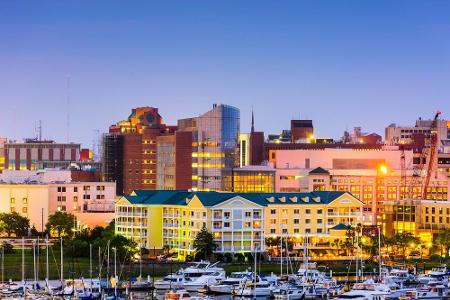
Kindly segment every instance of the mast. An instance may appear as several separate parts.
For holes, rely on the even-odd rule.
[[[49,279],[49,252],[48,245],[49,247],[48,242],[49,244],[48,238],[48,234],[46,237],[46,281],[50,280]]]
[[[2,260],[1,265],[2,263],[1,270],[2,268],[1,272],[2,282],[4,282],[4,257],[5,253],[4,251],[4,247],[2,247]]]
[[[139,250],[139,278],[142,279],[142,233],[143,227],[142,229],[143,217],[143,207],[141,207],[140,210],[141,219],[140,220],[140,233]]]
[[[110,259],[109,261],[110,255],[110,241],[108,241],[107,246],[107,274],[106,279],[107,277],[107,288],[109,288],[109,265]]]
[[[379,226],[378,229],[378,250],[379,258],[378,256],[379,270],[379,281],[381,281],[382,273],[382,263],[381,246],[381,226]]]
[[[92,271],[93,271],[92,268],[92,244],[89,244],[90,260],[90,291],[92,294],[92,274],[93,276]]]
[[[25,240],[23,236],[22,239],[22,274],[23,292],[25,298],[26,293],[25,276],[25,252],[24,254],[25,248]]]
[[[280,254],[280,279],[283,275],[283,230],[281,230],[280,241],[280,245],[281,249]]]
[[[63,287],[64,276],[63,269],[64,271],[63,258],[63,240],[61,236],[60,238],[60,259],[61,271],[60,275],[61,285]]]
[[[33,241],[33,245],[32,243],[33,251],[33,264],[34,280],[35,285],[37,281],[37,277],[36,260],[36,243],[34,239]]]
[[[118,283],[117,272],[117,250],[114,246],[113,248],[114,254],[114,272],[115,285],[114,287],[115,295],[117,298],[117,287]]]

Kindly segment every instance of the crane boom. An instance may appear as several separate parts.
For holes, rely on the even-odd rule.
[[[437,154],[437,145],[438,141],[437,128],[437,122],[439,117],[441,113],[440,111],[437,111],[432,122],[430,129],[430,152],[426,160],[427,166],[425,177],[425,180],[422,189],[422,199],[427,199],[427,192],[429,185],[434,166],[435,166],[435,162]]]

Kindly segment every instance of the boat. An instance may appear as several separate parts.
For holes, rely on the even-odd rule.
[[[174,288],[178,288],[181,287],[182,283],[184,282],[184,278],[183,274],[179,273],[176,273],[165,276],[163,279],[157,280],[155,280],[154,284],[154,288],[158,290],[166,290]]]
[[[338,299],[344,299],[365,300],[382,300],[389,296],[392,292],[390,288],[386,284],[380,283],[376,283],[370,279],[362,283],[355,283],[352,289],[348,292],[342,294],[338,296]]]
[[[418,280],[420,284],[439,283],[444,283],[443,281],[447,280],[448,282],[448,273],[446,265],[442,265],[442,266],[435,268],[434,268],[428,273],[419,275],[417,279]]]
[[[275,288],[275,286],[271,283],[269,281],[261,280],[261,281],[245,283],[235,287],[232,292],[232,295],[242,297],[253,297],[264,296],[266,297],[271,296],[272,292]]]
[[[280,288],[275,292],[274,290],[273,294],[273,298],[276,300],[292,300],[305,299],[306,297],[305,291],[301,288],[297,286],[293,285],[288,285]]]
[[[207,286],[216,284],[220,281],[225,279],[225,271],[214,271],[216,272],[206,274],[199,277],[188,280],[181,284],[184,289],[188,291],[196,291],[201,288],[207,287]]]
[[[251,281],[252,273],[250,272],[232,272],[227,278],[223,280],[216,284],[210,285],[208,287],[208,291],[213,293],[220,294],[231,294],[234,287],[235,286],[240,284],[246,281]]]
[[[164,298],[166,300],[173,300],[186,299],[190,299],[191,297],[189,293],[185,290],[179,290],[175,291],[171,290],[171,291],[165,293]]]
[[[437,285],[433,286],[425,285],[417,289],[417,299],[432,300],[436,299],[437,300],[444,299],[448,299],[450,295],[447,287],[443,285]]]
[[[409,271],[405,269],[399,269],[395,268],[391,270],[390,270],[386,276],[385,275],[386,280],[397,284],[401,286],[404,284],[411,284],[416,282],[415,276],[409,273]]]

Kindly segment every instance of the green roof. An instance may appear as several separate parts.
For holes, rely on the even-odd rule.
[[[206,207],[214,206],[233,198],[239,196],[247,200],[262,206],[266,206],[270,204],[327,204],[331,202],[347,192],[322,191],[303,193],[242,193],[220,192],[195,192],[184,190],[134,190],[135,196],[131,195],[124,196],[131,204],[160,205],[186,205],[194,196],[198,197],[202,204]]]
[[[348,229],[348,225],[342,224],[344,223],[340,223],[336,225],[333,227],[329,229],[333,230],[346,230]]]

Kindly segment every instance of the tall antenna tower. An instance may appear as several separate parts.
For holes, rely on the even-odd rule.
[[[66,78],[66,104],[67,108],[66,121],[66,135],[67,143],[71,142],[70,141],[70,102],[71,98],[70,91],[70,76],[69,74]]]
[[[37,134],[38,132],[38,140],[41,141],[42,141],[42,120],[39,120],[38,123],[37,132],[38,130]]]

